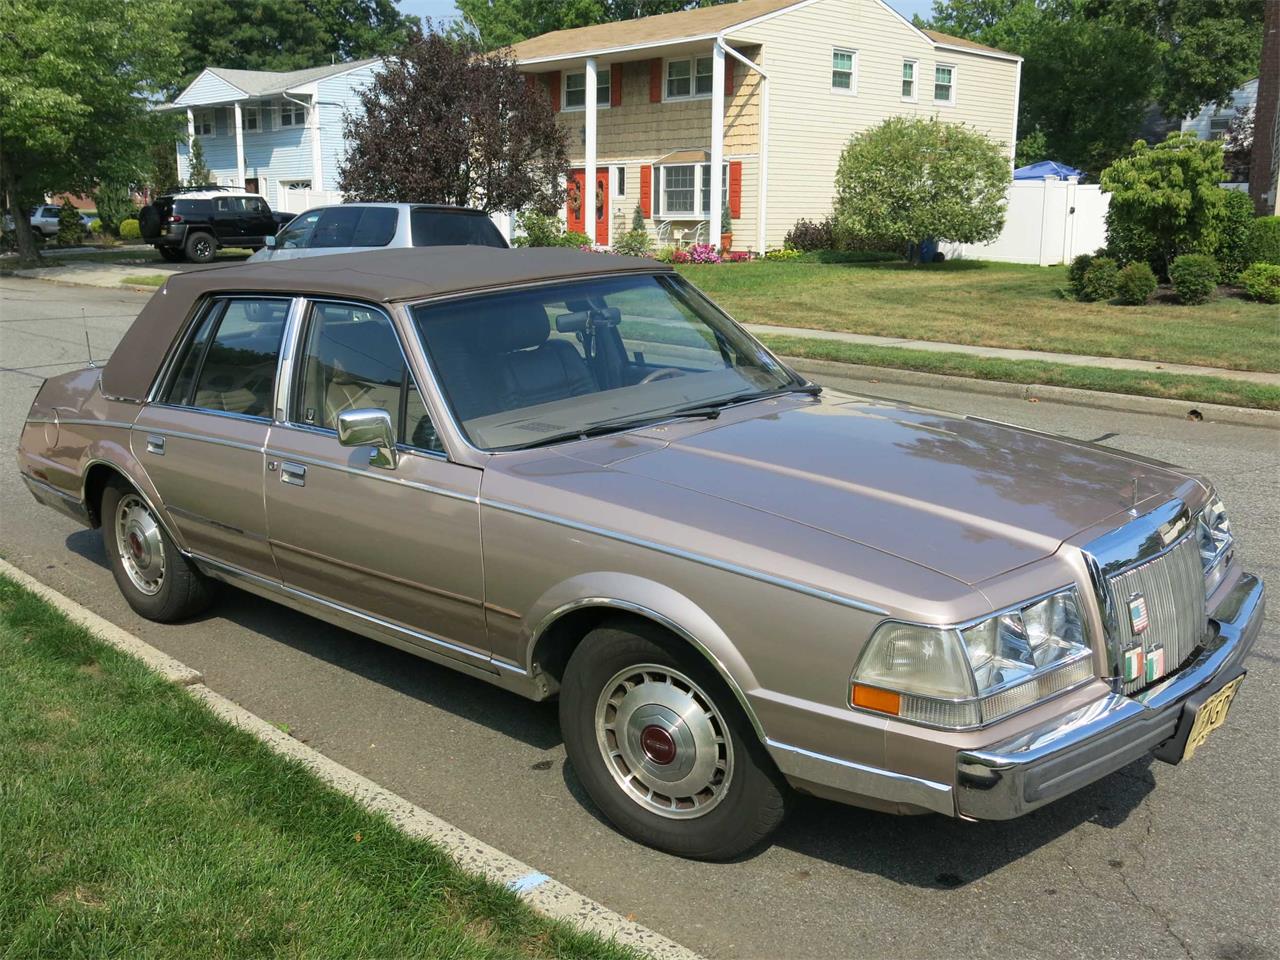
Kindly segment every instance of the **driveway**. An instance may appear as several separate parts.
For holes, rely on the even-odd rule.
[[[620,912],[712,957],[1082,957],[1264,958],[1280,954],[1275,904],[1280,901],[1280,744],[1280,649],[1275,602],[1229,724],[1185,767],[1144,761],[1020,821],[970,825],[932,816],[902,820],[803,797],[771,846],[740,862],[718,865],[685,862],[633,845],[605,826],[566,766],[553,705],[527,703],[473,680],[234,590],[199,622],[166,627],[139,620],[118,596],[97,535],[32,502],[10,462],[0,474],[0,551],[5,558],[204,673],[208,684],[341,762]],[[1280,437],[1277,432],[866,382],[863,391],[1054,431],[1194,467],[1214,477],[1229,507],[1248,567],[1280,586]],[[0,280],[0,437],[11,451],[27,408],[43,377],[83,364],[83,309],[97,357],[107,355],[147,296],[120,291],[80,290],[17,278]]]

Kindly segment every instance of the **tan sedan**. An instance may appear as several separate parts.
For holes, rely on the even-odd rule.
[[[36,499],[101,529],[116,580],[135,610],[161,622],[191,617],[222,580],[538,700],[558,695],[567,755],[593,801],[628,836],[683,856],[727,859],[760,842],[782,819],[792,788],[883,811],[1008,819],[1063,796],[1151,751],[1173,763],[1192,756],[1225,717],[1262,620],[1263,584],[1241,568],[1224,507],[1206,481],[1163,463],[1014,427],[819,389],[790,370],[675,272],[651,261],[565,251],[436,247],[239,266],[176,274],[149,303],[105,367],[50,378],[38,393],[21,438],[19,469]]]

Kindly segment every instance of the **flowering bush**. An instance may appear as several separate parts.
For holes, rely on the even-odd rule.
[[[668,262],[678,264],[686,264],[692,262],[692,258],[691,253],[687,250],[677,248],[671,251],[670,258]]]
[[[688,252],[691,262],[697,264],[712,264],[721,262],[721,257],[717,252],[715,247],[709,244],[695,244],[690,248]]]
[[[788,248],[768,250],[764,255],[764,259],[771,261],[786,261],[798,259],[802,254],[799,250]]]
[[[727,254],[723,257],[723,261],[736,263],[743,262],[748,262],[753,259],[753,255],[747,251],[734,251]]]

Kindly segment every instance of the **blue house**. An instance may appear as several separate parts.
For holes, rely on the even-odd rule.
[[[338,167],[344,155],[343,114],[360,110],[359,91],[371,82],[383,60],[370,59],[286,72],[253,71],[206,67],[179,96],[161,109],[186,110],[188,135],[177,142],[178,175],[185,181],[189,175],[190,140],[199,137],[207,166],[218,184],[241,187],[264,196],[273,209],[298,212],[317,204],[339,202]]]

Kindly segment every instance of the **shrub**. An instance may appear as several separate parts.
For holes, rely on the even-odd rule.
[[[89,224],[88,228],[91,233],[97,235],[102,233],[103,229],[103,224],[101,218],[93,218]]]
[[[631,225],[631,231],[642,231],[646,229],[645,219],[639,203],[634,208]]]
[[[1268,216],[1255,219],[1249,226],[1246,248],[1246,258],[1249,263],[1260,263],[1280,265],[1280,216]]]
[[[800,251],[788,248],[769,250],[765,252],[764,259],[768,261],[792,261],[800,258]]]
[[[648,256],[651,251],[651,240],[647,231],[642,229],[632,229],[621,235],[615,242],[613,248],[615,253],[631,256]]]
[[[724,255],[723,260],[727,262],[737,263],[742,262],[748,262],[754,259],[753,254],[748,251],[732,251]]]
[[[566,230],[558,217],[529,210],[517,216],[517,223],[524,235],[515,238],[514,245],[520,247],[579,247],[592,244],[591,238],[584,233]]]
[[[1133,262],[1120,269],[1117,277],[1115,297],[1118,302],[1125,305],[1144,305],[1156,290],[1157,280],[1154,273],[1148,264],[1141,262]]]
[[[1108,301],[1115,295],[1117,289],[1119,270],[1115,261],[1108,257],[1094,256],[1081,277],[1077,299],[1085,302]]]
[[[1067,270],[1067,285],[1071,295],[1077,299],[1081,299],[1080,294],[1084,276],[1095,256],[1094,254],[1080,254],[1073,259]]]
[[[822,249],[797,254],[797,259],[803,262],[824,263],[867,263],[900,261],[904,258],[898,253],[884,251],[864,250],[838,250]]]
[[[1217,228],[1216,244],[1213,251],[1220,268],[1220,281],[1226,283],[1234,282],[1243,270],[1253,262],[1249,255],[1250,228],[1255,218],[1253,203],[1248,194],[1238,190],[1224,190],[1222,216]]]
[[[1241,274],[1239,279],[1241,284],[1251,298],[1270,304],[1280,303],[1280,264],[1260,262],[1252,265]]]
[[[687,251],[691,262],[697,264],[712,264],[721,262],[721,258],[715,246],[711,244],[695,244]]]
[[[59,223],[56,242],[60,246],[74,246],[83,240],[85,229],[78,210],[69,200],[64,200],[59,210],[58,219]]]
[[[1105,225],[1107,240],[1105,255],[1114,259],[1121,265],[1137,262],[1144,262],[1151,266],[1158,274],[1164,271],[1165,265],[1159,255],[1155,238],[1148,230],[1125,219],[1116,208],[1109,207],[1105,216]]]
[[[689,251],[684,249],[677,248],[672,251],[670,262],[674,264],[686,264],[691,262],[691,255]]]
[[[784,248],[798,251],[827,250],[836,248],[835,228],[831,217],[816,223],[803,217],[795,223],[784,239]]]
[[[1186,304],[1199,304],[1207,302],[1215,294],[1218,282],[1219,268],[1217,263],[1212,257],[1201,254],[1185,254],[1174,259],[1169,271],[1175,294],[1180,302]]]
[[[119,230],[121,239],[126,240],[136,240],[141,238],[141,233],[138,220],[133,218],[122,220]]]
[[[673,246],[666,246],[656,251],[653,255],[654,259],[659,262],[668,264],[674,262],[674,258],[677,248]]]

